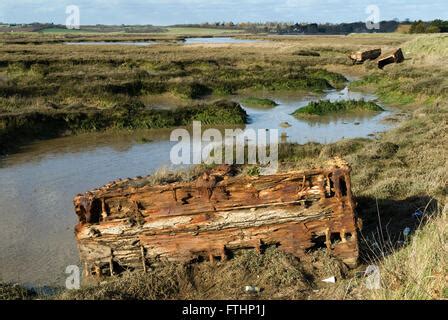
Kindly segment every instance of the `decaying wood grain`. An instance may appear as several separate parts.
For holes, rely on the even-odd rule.
[[[351,53],[349,56],[353,63],[354,64],[361,64],[367,60],[374,60],[378,58],[381,54],[382,50],[380,49],[370,49],[372,50],[359,51]]]
[[[400,48],[385,54],[381,56],[378,60],[378,66],[381,70],[382,69],[387,65],[393,63],[400,63],[404,61],[404,56],[402,51],[401,48]]]
[[[282,173],[277,175],[253,177],[234,175],[232,167],[222,166],[213,171],[206,172],[194,182],[179,182],[161,185],[145,185],[140,183],[143,178],[115,182],[75,198],[74,203],[79,222],[75,229],[81,260],[84,264],[85,275],[110,275],[125,270],[143,270],[162,259],[187,262],[203,259],[226,259],[237,250],[250,249],[261,251],[267,246],[274,245],[284,251],[300,257],[313,248],[325,247],[329,253],[350,265],[355,265],[358,257],[357,227],[350,185],[350,167],[340,159],[335,159],[328,167],[306,171]]]

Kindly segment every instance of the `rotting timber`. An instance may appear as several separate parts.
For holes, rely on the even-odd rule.
[[[221,166],[205,172],[194,181],[151,185],[143,183],[144,178],[121,180],[74,198],[75,211],[79,218],[75,231],[85,277],[109,276],[127,270],[145,270],[163,259],[171,261],[189,262],[207,259],[224,261],[241,249],[253,249],[262,252],[265,247],[274,246],[299,258],[304,256],[307,251],[323,247],[327,252],[350,266],[356,265],[358,253],[357,224],[350,184],[350,167],[340,159],[335,159],[325,167],[303,171],[296,171],[256,177],[235,174],[233,166]]]
[[[380,57],[382,50],[380,49],[371,49],[373,50],[358,51],[351,54],[349,56],[353,63],[354,64],[361,64],[367,60],[374,60]]]
[[[378,68],[383,69],[386,65],[394,63],[400,63],[404,61],[404,56],[401,48],[399,48],[391,52],[385,54],[378,59]]]

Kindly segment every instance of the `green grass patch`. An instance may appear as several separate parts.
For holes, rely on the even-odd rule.
[[[258,108],[271,108],[277,106],[278,104],[274,101],[270,99],[260,98],[253,97],[249,97],[241,100],[242,101],[240,102],[249,107]]]
[[[47,34],[74,34],[91,33],[95,33],[95,31],[89,31],[81,29],[76,29],[58,28],[47,28],[39,30],[39,32]]]
[[[373,91],[381,100],[385,104],[397,106],[405,106],[410,105],[416,102],[418,95],[422,95],[430,98],[430,96],[439,96],[444,94],[439,81],[437,84],[430,80],[421,80],[419,76],[416,81],[413,74],[405,76],[406,70],[400,70],[400,74],[388,75],[387,76],[376,74],[370,75],[361,80],[350,83],[350,89]],[[422,78],[427,75],[422,75],[421,78]],[[432,101],[428,100],[428,104]]]
[[[239,104],[226,101],[222,100],[207,106],[206,108],[201,108],[198,110],[194,110],[194,114],[192,115],[191,120],[187,117],[188,124],[193,120],[200,121],[206,125],[211,125],[228,124],[232,125],[243,124],[247,122],[247,113],[243,110]]]
[[[308,50],[298,50],[294,52],[293,51],[293,55],[302,56],[316,57],[320,57],[320,53],[316,51]]]
[[[321,69],[318,69],[310,71],[310,76],[317,79],[323,79],[327,81],[331,86],[337,89],[342,89],[346,84],[348,80],[342,75],[337,73]]]
[[[103,110],[78,106],[72,110],[35,111],[26,113],[0,115],[0,150],[4,151],[15,147],[22,140],[28,140],[36,138],[49,138],[58,136],[62,134],[105,130],[110,129],[155,129],[190,125],[194,119],[208,125],[232,125],[243,124],[247,122],[247,114],[238,103],[223,100],[207,104],[199,104],[170,110],[160,109],[148,109],[140,101],[133,101]]]
[[[0,300],[27,300],[31,299],[35,296],[34,292],[19,285],[14,284],[0,283]]]
[[[320,100],[322,101],[308,103],[308,105],[302,108],[298,109],[292,114],[297,117],[308,116],[321,116],[342,113],[357,112],[362,111],[381,112],[385,110],[375,103],[370,101],[358,100],[352,100],[338,101],[332,102],[328,100]]]
[[[212,90],[208,87],[200,83],[196,82],[191,82],[193,83],[180,83],[175,85],[172,89],[173,93],[174,93],[180,97],[188,99],[197,99],[203,97],[212,93]]]
[[[400,90],[396,90],[396,91],[385,88],[377,89],[377,93],[380,98],[384,103],[392,105],[403,106],[411,104],[415,102],[416,101],[416,97],[415,95],[411,93],[407,93]]]

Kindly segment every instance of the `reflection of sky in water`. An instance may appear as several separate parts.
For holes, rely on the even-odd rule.
[[[245,39],[241,39],[229,37],[196,37],[191,38],[186,38],[183,44],[229,44],[250,43],[254,43],[267,42],[262,40]],[[111,45],[134,46],[148,46],[158,44],[158,42],[150,41],[137,41],[133,42],[125,41],[96,41],[98,42],[90,41],[83,42],[65,42],[64,45],[85,46],[93,45],[106,46]]]
[[[73,231],[76,219],[73,209],[72,199],[76,194],[105,184],[114,179],[147,175],[162,166],[170,166],[169,156],[171,148],[175,143],[168,141],[170,129],[162,133],[113,133],[82,135],[37,142],[25,148],[21,151],[0,160],[0,278],[6,281],[14,281],[27,283],[63,285],[65,280],[64,272],[67,265],[79,263]],[[255,129],[276,128],[288,135],[288,140],[302,143],[310,141],[325,142],[335,141],[342,138],[366,136],[370,133],[386,129],[385,125],[379,123],[389,112],[379,114],[372,117],[358,116],[341,119],[328,119],[328,122],[309,122],[295,119],[290,114],[299,107],[306,105],[310,98],[289,99],[272,97],[281,105],[269,110],[247,109],[252,122],[246,127]],[[346,90],[341,92],[331,92],[326,95],[326,99],[351,98],[360,98],[373,99],[374,97],[351,93]],[[281,122],[288,122],[292,127],[284,129],[279,127]]]
[[[250,124],[246,127],[250,128],[261,129],[269,128],[273,129],[278,128],[280,133],[286,133],[289,142],[305,143],[310,142],[328,143],[337,141],[344,138],[365,137],[372,133],[386,130],[388,126],[380,121],[391,114],[387,112],[368,114],[357,114],[333,117],[328,116],[318,120],[308,120],[298,119],[290,114],[299,108],[306,106],[312,99],[303,99],[299,101],[277,99],[273,96],[273,100],[279,104],[278,106],[267,110],[261,109],[245,108],[250,116]],[[347,88],[341,91],[332,91],[326,94],[324,98],[332,101],[352,99],[357,100],[361,99],[368,100],[372,100],[376,98],[372,95],[367,95],[359,93],[352,93]],[[291,126],[287,128],[281,128],[280,124],[286,122]]]
[[[48,283],[63,285],[65,267],[70,264],[78,264],[78,255],[73,231],[76,221],[72,201],[76,194],[104,184],[114,179],[148,174],[162,165],[168,164],[171,143],[156,142],[145,145],[135,145],[122,152],[107,147],[103,147],[86,152],[53,154],[36,161],[25,162],[19,165],[13,165],[14,154],[6,162],[6,166],[0,169],[0,276],[3,280],[43,284]]]
[[[135,46],[148,46],[157,44],[157,42],[148,41],[146,42],[138,42],[114,41],[103,41],[97,42],[91,41],[87,41],[85,42],[66,42],[63,44],[70,45],[82,45],[86,46],[93,45],[98,45],[102,46],[102,45],[106,46],[111,45]]]
[[[206,37],[204,38],[189,38],[185,39],[185,44],[224,44],[228,43],[228,44],[249,43],[253,43],[262,42],[264,41],[247,39],[242,39],[227,37]]]

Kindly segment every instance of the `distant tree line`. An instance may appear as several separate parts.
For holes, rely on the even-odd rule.
[[[324,24],[318,24],[314,23],[308,24],[301,24],[297,23],[293,25],[289,26],[285,28],[278,28],[275,33],[284,34],[339,34],[362,33],[389,32],[395,32],[399,25],[399,22],[395,21],[382,21],[379,25],[379,29],[369,29],[365,22],[344,23],[336,24],[332,24],[328,23]]]
[[[137,33],[146,33],[163,32],[167,29],[163,27],[158,27],[150,25],[107,25],[97,24],[95,25],[85,25],[81,26],[82,31],[87,32],[96,32],[101,33],[116,32]],[[66,26],[61,24],[47,23],[37,23],[37,22],[26,24],[17,24],[13,23],[5,24],[0,22],[0,32],[7,32],[12,30],[21,31],[34,32],[38,32],[43,30],[56,29],[66,29]]]
[[[431,21],[429,22],[425,22],[420,20],[413,23],[409,31],[411,33],[443,33],[448,32],[448,21],[446,21],[438,19],[438,20]]]
[[[281,34],[341,34],[358,33],[381,32],[395,32],[400,23],[394,20],[392,21],[384,21],[380,22],[380,30],[373,29],[373,30],[368,29],[365,22],[344,23],[336,24],[327,23],[323,24],[311,23],[296,23],[276,22],[258,23],[244,22],[240,23],[226,22],[222,22],[195,24],[191,24],[175,25],[178,27],[197,27],[227,29],[242,29],[251,32],[257,32]]]
[[[377,32],[382,33],[395,32],[400,25],[409,26],[407,30],[411,33],[433,33],[448,32],[448,21],[440,20],[430,21],[418,21],[412,22],[408,20],[401,22],[397,20],[385,21],[380,22],[380,29],[368,29],[365,22],[341,23],[336,24],[328,23],[310,23],[276,22],[257,23],[247,22],[236,23],[232,22],[220,22],[196,24],[189,24],[175,25],[178,27],[199,27],[208,28],[245,30],[249,32],[253,32],[281,34],[338,34],[361,33],[373,33]]]
[[[412,33],[433,33],[448,32],[448,21],[440,20],[431,21],[420,21],[411,22],[408,20],[401,22],[397,20],[383,21],[379,23],[379,29],[368,29],[366,22],[340,23],[336,24],[330,23],[305,23],[283,22],[266,22],[262,23],[246,22],[235,23],[233,22],[219,22],[195,24],[184,24],[174,25],[171,27],[194,27],[235,30],[244,30],[248,32],[255,33],[290,34],[339,34],[362,33],[382,33],[395,32],[401,26],[408,26],[407,32]],[[85,31],[104,32],[114,32],[123,31],[129,33],[141,33],[162,32],[166,31],[166,27],[159,27],[151,25],[98,25],[84,26],[80,27]],[[9,31],[10,28],[20,31],[32,31],[37,32],[46,29],[57,28],[65,28],[64,25],[49,23],[7,24],[0,22],[0,31]]]

